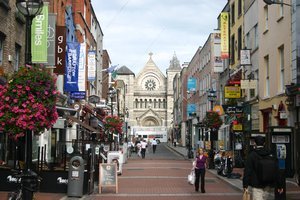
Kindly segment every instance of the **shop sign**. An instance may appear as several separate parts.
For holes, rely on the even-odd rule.
[[[74,92],[71,92],[70,94],[70,98],[73,99],[85,99],[86,93],[85,91],[78,91]]]
[[[235,124],[237,125],[233,125],[233,130],[236,131],[242,131],[243,129],[243,125],[241,124]]]
[[[225,86],[225,98],[241,98],[241,91],[239,86]]]

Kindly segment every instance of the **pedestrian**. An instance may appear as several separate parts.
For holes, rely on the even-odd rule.
[[[146,158],[145,157],[147,145],[148,145],[146,141],[144,140],[142,140],[141,143],[141,151],[142,159]]]
[[[128,158],[129,156],[130,158],[133,151],[134,147],[134,143],[131,141],[129,141],[128,144]]]
[[[195,175],[195,182],[194,187],[195,185],[195,191],[198,192],[199,190],[199,183],[201,183],[201,192],[204,193],[205,193],[205,181],[206,163],[207,157],[208,156],[204,155],[204,152],[202,148],[200,148],[197,153],[197,155],[195,159],[194,165]]]
[[[157,145],[157,142],[155,138],[152,140],[151,146],[152,144],[153,154],[155,154]]]
[[[261,163],[269,163],[263,159],[267,157],[275,157],[271,152],[265,148],[265,137],[257,136],[255,139],[255,146],[254,150],[249,153],[245,166],[244,170],[243,185],[244,191],[248,190],[248,186],[252,186],[252,195],[253,195],[252,199],[259,200],[266,200],[270,198],[275,187],[279,194],[283,193],[283,182],[282,178],[279,174],[278,165],[278,161],[277,163],[276,159],[273,165],[268,166],[264,174],[261,173],[263,167]],[[268,185],[263,180],[262,176],[267,176],[272,178],[272,181],[268,181]]]
[[[136,145],[136,151],[138,156],[141,157],[142,153],[141,155],[141,142],[138,142]]]

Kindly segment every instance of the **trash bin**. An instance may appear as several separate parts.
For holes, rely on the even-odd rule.
[[[82,197],[83,195],[83,191],[84,173],[84,160],[79,156],[73,156],[75,157],[71,158],[69,166],[68,179],[68,186],[67,195],[73,197]]]

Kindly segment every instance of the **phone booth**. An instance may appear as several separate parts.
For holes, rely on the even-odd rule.
[[[291,178],[294,176],[293,162],[293,158],[292,147],[293,146],[292,142],[293,140],[292,136],[293,128],[291,127],[270,127],[269,131],[269,136],[268,140],[270,145],[271,150],[276,153],[278,159],[279,169],[284,170],[285,172],[285,176]]]

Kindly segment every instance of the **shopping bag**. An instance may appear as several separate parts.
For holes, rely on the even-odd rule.
[[[248,190],[246,189],[243,194],[243,200],[250,200],[251,198],[250,199],[250,194]]]
[[[188,176],[188,181],[192,186],[195,182],[195,173],[193,169],[190,174]]]

